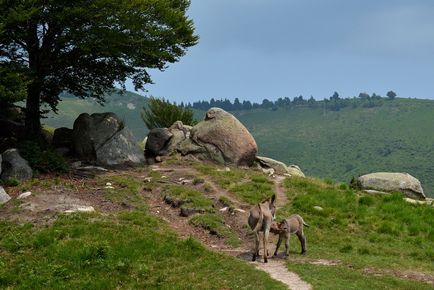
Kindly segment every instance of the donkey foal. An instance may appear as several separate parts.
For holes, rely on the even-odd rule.
[[[277,256],[279,248],[283,239],[285,239],[285,256],[289,256],[289,243],[290,235],[295,233],[300,241],[302,250],[301,249],[301,254],[306,254],[306,238],[303,231],[303,226],[309,227],[309,225],[304,222],[303,218],[299,215],[295,214],[290,216],[290,217],[277,224],[273,223],[270,231],[275,234],[279,234],[279,237],[274,254],[274,256]]]

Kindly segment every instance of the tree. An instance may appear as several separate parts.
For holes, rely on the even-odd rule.
[[[9,69],[15,65],[25,68],[23,74],[30,80],[26,87],[26,100],[25,121],[27,136],[35,137],[40,131],[41,105],[48,104],[52,110],[56,111],[60,93],[65,91],[81,98],[93,97],[103,103],[103,94],[113,88],[116,83],[125,88],[125,81],[131,78],[136,90],[143,89],[145,85],[152,82],[148,69],[164,70],[168,63],[173,63],[186,53],[187,48],[196,44],[199,38],[194,34],[193,22],[187,18],[186,12],[190,4],[190,0],[78,0],[74,1],[60,0],[0,0],[0,68],[9,72],[14,72]]]
[[[174,122],[178,121],[182,121],[186,125],[193,125],[198,122],[194,119],[194,114],[192,110],[187,108],[182,108],[178,106],[174,103],[170,103],[168,100],[150,97],[148,101],[147,107],[144,107],[141,116],[144,122],[148,129],[159,128],[167,128],[173,125]]]
[[[391,100],[396,99],[394,98],[398,95],[393,91],[388,91],[390,92],[387,92],[386,96]]]

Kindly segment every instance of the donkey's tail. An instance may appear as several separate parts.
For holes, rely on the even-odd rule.
[[[258,204],[259,212],[259,218],[255,227],[255,228],[252,230],[256,232],[261,230],[261,229],[263,222],[263,214],[260,204]]]

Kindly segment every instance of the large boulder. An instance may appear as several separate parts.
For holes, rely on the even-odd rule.
[[[2,153],[2,166],[1,179],[15,178],[19,180],[27,180],[32,178],[33,173],[31,168],[26,160],[21,157],[17,149],[9,149]]]
[[[257,152],[257,145],[253,137],[245,127],[234,116],[220,108],[210,108],[207,113],[204,120],[200,122],[191,129],[190,138],[195,144],[202,148],[201,152],[197,155],[201,158],[216,161],[214,162],[225,164],[231,164],[239,166],[253,166]]]
[[[106,165],[117,165],[127,163],[140,163],[144,162],[144,156],[142,150],[138,147],[137,143],[132,134],[128,129],[124,127],[124,122],[115,114],[110,112],[108,113],[95,113],[91,115],[83,113],[75,120],[72,133],[72,142],[73,150],[78,157],[87,161],[95,161],[98,163]]]
[[[164,155],[167,153],[167,149],[169,142],[173,135],[168,128],[153,128],[155,129],[151,129],[148,135],[145,147],[145,151],[147,155],[152,156]]]
[[[56,148],[61,148],[63,147],[70,148],[72,144],[73,130],[69,128],[64,127],[60,127],[60,128],[55,129],[53,134],[52,143],[50,144]]]
[[[425,200],[426,197],[424,193],[423,189],[419,180],[407,173],[380,172],[363,175],[357,178],[357,185],[362,189],[370,189],[389,192],[394,191],[401,192],[410,198],[416,199]]]
[[[111,138],[100,147],[96,152],[96,156],[97,160],[100,164],[107,165],[113,165],[130,163],[135,164],[143,163],[145,161],[143,151],[134,143],[130,141],[135,139],[134,138],[131,132],[126,128],[125,128],[118,132]]]

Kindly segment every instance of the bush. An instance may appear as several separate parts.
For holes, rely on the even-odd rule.
[[[166,100],[157,98],[151,97],[148,102],[148,106],[143,108],[141,115],[144,122],[148,129],[159,128],[167,128],[171,126],[174,122],[178,121],[182,121],[186,125],[194,126],[197,122],[194,118],[194,114],[192,110],[185,108],[180,107],[173,103],[173,104]]]
[[[42,173],[55,172],[65,172],[69,170],[69,165],[66,160],[51,148],[42,148],[38,143],[30,141],[25,141],[18,148],[21,156],[28,161],[32,169]]]

